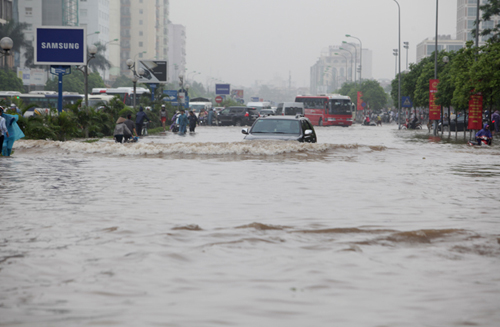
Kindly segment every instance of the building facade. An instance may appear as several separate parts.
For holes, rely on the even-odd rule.
[[[169,83],[174,83],[180,80],[178,78],[181,73],[184,73],[186,66],[186,30],[185,26],[178,24],[172,24],[172,23],[168,25],[168,69],[168,79]]]
[[[452,39],[451,35],[438,35],[438,52],[443,50],[450,51],[457,51],[465,46],[465,42],[461,40],[456,40]],[[417,63],[420,62],[424,58],[430,56],[435,50],[435,38],[428,38],[418,44],[416,48],[417,54]]]
[[[169,0],[120,0],[120,73],[127,76],[131,74],[126,63],[127,59],[132,59],[135,61],[142,59],[163,60],[167,60],[168,50],[168,28]]]
[[[321,94],[332,93],[336,90],[340,89],[343,83],[359,81],[360,77],[360,68],[362,68],[361,75],[363,79],[372,79],[372,51],[368,49],[363,49],[361,54],[359,45],[353,43],[349,43],[350,46],[342,45],[343,46],[336,45],[328,47],[328,49],[324,49],[316,62],[310,69],[310,90],[311,94]]]
[[[477,6],[478,0],[457,0],[457,39],[464,42],[469,41],[475,41],[475,39],[472,35],[471,31],[475,28],[475,22],[477,18]],[[500,16],[495,16],[489,21],[485,21],[480,23],[480,29],[487,29],[492,28],[498,24],[500,20]],[[479,41],[480,45],[485,43],[489,38],[491,36],[480,36]],[[483,5],[489,2],[489,0],[480,0],[480,5]],[[482,11],[479,12],[479,17],[481,21]]]

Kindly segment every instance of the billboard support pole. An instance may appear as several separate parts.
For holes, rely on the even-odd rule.
[[[59,113],[63,112],[62,111],[63,105],[63,76],[66,75],[71,74],[71,67],[69,66],[50,66],[50,70],[51,74],[59,76],[58,77],[58,106],[57,108]]]

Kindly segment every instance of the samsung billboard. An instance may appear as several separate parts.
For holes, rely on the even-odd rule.
[[[54,26],[45,26],[43,27],[37,27],[35,32],[34,61],[35,65],[87,65],[86,33],[86,29],[82,27]]]

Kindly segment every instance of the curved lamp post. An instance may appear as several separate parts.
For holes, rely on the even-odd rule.
[[[354,38],[358,40],[360,43],[360,85],[362,81],[362,43],[360,39],[351,35],[347,34],[344,36]],[[357,67],[356,68],[357,70]]]
[[[394,0],[394,1],[398,6],[398,44],[399,64],[398,85],[398,129],[402,128],[401,127],[400,123],[401,119],[400,117],[401,105],[401,55],[400,57],[401,51],[401,29],[400,10],[400,6],[398,2],[399,1]]]
[[[343,57],[344,57],[344,58],[346,62],[346,75],[345,78],[347,83],[347,57],[345,55],[338,53],[334,53],[335,55],[339,55]]]
[[[95,45],[91,45],[88,47],[88,51],[87,64],[83,66],[81,66],[76,68],[84,74],[84,79],[85,95],[84,99],[85,103],[85,107],[88,107],[88,65],[90,61],[90,60],[94,59],[97,52],[97,48]]]
[[[352,74],[352,66],[353,62],[352,58],[353,60],[353,55],[351,51],[341,47],[339,49],[349,52],[349,53],[351,57],[351,82],[353,81]]]
[[[133,95],[134,93],[133,105],[134,111],[136,107],[136,86],[139,79],[144,73],[144,69],[140,68],[137,71],[135,65],[135,60],[129,59],[127,59],[126,62],[128,69],[132,71],[133,75],[132,79],[133,83]]]
[[[404,46],[404,47],[406,50],[406,70],[408,70],[408,56],[409,42],[403,42]]]
[[[357,46],[355,44],[349,43],[345,41],[342,41],[343,44],[345,44],[349,45],[353,47],[355,51],[354,60],[355,58],[354,72],[353,70],[354,76],[354,81],[356,84],[357,80]]]

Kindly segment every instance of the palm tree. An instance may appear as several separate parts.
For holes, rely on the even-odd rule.
[[[4,37],[7,36],[11,38],[13,42],[13,48],[10,50],[13,52],[19,52],[23,48],[27,48],[30,46],[29,42],[25,39],[23,31],[27,28],[28,24],[26,23],[17,23],[13,21],[10,21],[5,24],[0,26],[0,37]]]
[[[10,50],[13,51],[20,52],[21,48],[27,48],[31,44],[25,39],[24,35],[24,31],[28,25],[27,23],[17,23],[13,21],[10,21],[4,25],[0,25],[0,36],[2,37],[6,36],[10,37],[13,41],[13,48]]]
[[[92,60],[91,59],[88,63],[89,68],[94,72],[98,70],[104,71],[105,70],[111,68],[111,63],[106,59],[104,55],[106,51],[107,48],[105,44],[100,44],[102,43],[98,42],[94,44],[97,48],[97,52]]]

